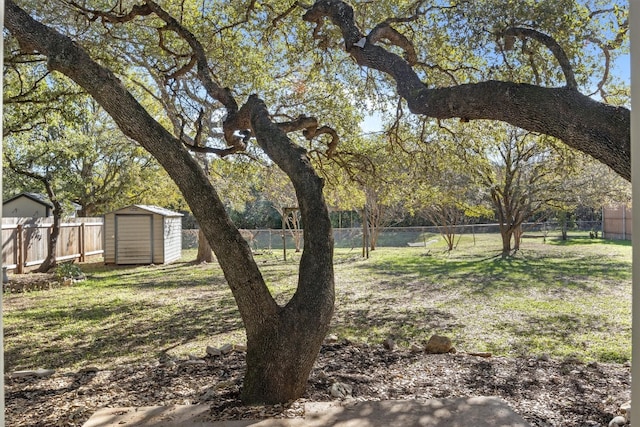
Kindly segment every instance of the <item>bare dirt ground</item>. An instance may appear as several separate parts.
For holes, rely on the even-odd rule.
[[[290,417],[303,416],[303,401],[327,401],[336,399],[329,392],[335,381],[351,385],[355,400],[420,399],[470,396],[500,396],[533,426],[606,426],[618,412],[619,405],[630,399],[630,367],[616,364],[583,364],[570,360],[480,357],[463,354],[430,355],[401,349],[387,350],[381,345],[372,346],[341,342],[324,346],[310,378],[307,392],[303,398],[284,406],[258,407],[245,407],[238,401],[244,366],[244,354],[240,352],[202,359],[184,360],[164,360],[151,364],[121,367],[108,371],[86,369],[81,372],[59,372],[47,378],[6,378],[6,418],[8,426],[80,426],[100,407],[144,406],[178,404],[210,404],[210,420],[271,417]]]

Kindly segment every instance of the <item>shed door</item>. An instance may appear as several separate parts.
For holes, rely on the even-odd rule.
[[[116,229],[116,264],[151,264],[153,259],[153,219],[152,215],[115,215]]]

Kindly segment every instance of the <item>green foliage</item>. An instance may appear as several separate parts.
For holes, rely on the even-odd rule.
[[[54,274],[58,281],[62,281],[66,279],[72,279],[77,278],[82,276],[83,274],[82,270],[79,265],[72,262],[65,262],[57,265],[55,269]]]
[[[210,69],[221,85],[229,87],[240,102],[253,92],[264,98],[276,120],[289,120],[303,114],[318,117],[320,122],[332,126],[340,135],[339,152],[331,159],[325,159],[326,136],[310,142],[294,134],[294,141],[307,148],[314,164],[326,180],[325,195],[333,209],[362,209],[367,192],[388,208],[404,204],[409,213],[417,214],[435,200],[464,212],[465,217],[488,216],[487,204],[479,198],[488,191],[469,185],[467,172],[479,166],[474,160],[468,167],[455,158],[471,147],[468,140],[450,135],[465,132],[480,140],[491,133],[491,127],[425,119],[410,115],[384,77],[354,64],[343,50],[336,29],[326,24],[320,50],[309,25],[300,19],[304,10],[285,1],[264,2],[220,0],[205,2],[191,0],[180,2],[158,2],[204,44]],[[429,87],[499,79],[553,86],[566,84],[559,66],[548,48],[533,40],[518,39],[509,51],[499,33],[512,25],[535,29],[552,37],[566,50],[582,92],[599,91],[599,96],[616,105],[628,104],[628,84],[616,81],[612,73],[599,85],[605,74],[604,48],[612,60],[628,51],[627,2],[561,0],[556,2],[483,0],[478,2],[452,2],[427,5],[408,1],[355,3],[357,21],[365,33],[387,18],[402,17],[392,25],[412,42],[420,59],[415,68]],[[203,90],[193,70],[184,68],[191,58],[189,45],[170,31],[158,31],[162,23],[154,15],[122,24],[100,19],[90,20],[67,2],[22,0],[20,4],[46,22],[73,35],[75,40],[117,73],[145,107],[174,134],[194,138],[199,132],[208,146],[225,147],[219,133],[222,117],[220,107],[201,97]],[[77,88],[56,73],[50,75],[41,56],[19,54],[16,42],[5,33],[8,56],[5,62],[5,129],[18,130],[28,123],[46,122],[48,126],[85,117],[85,123],[111,141],[121,141],[101,120],[89,119],[82,102],[68,102],[78,97]],[[95,212],[109,210],[119,196],[178,209],[186,207],[165,174],[138,161],[127,167],[113,165],[132,185],[132,189],[106,192]],[[210,175],[230,209],[240,213],[256,196],[255,171],[249,160],[265,161],[262,151],[250,143],[247,157],[234,156],[212,165]],[[360,122],[366,114],[379,113],[388,132],[375,137],[361,136]],[[97,1],[90,8],[125,14],[131,4],[121,3],[114,10],[109,2]],[[125,158],[143,159],[143,153],[130,151],[118,142],[112,148],[126,153]],[[86,195],[107,188],[109,183],[97,182],[85,191]],[[107,175],[97,165],[93,175]],[[496,154],[485,153],[485,162]],[[12,176],[5,181],[16,187]],[[97,163],[89,155],[86,164]],[[150,184],[161,187],[155,193]],[[79,135],[75,144],[84,144]]]
[[[42,123],[29,123],[30,129],[9,134],[4,141],[5,166],[12,164],[20,169],[33,172],[43,176],[50,182],[59,200],[66,202],[72,201],[82,206],[81,216],[99,215],[126,205],[136,203],[157,204],[178,209],[184,205],[176,188],[166,174],[144,150],[128,139],[115,127],[111,119],[94,103],[84,98],[78,98],[76,102],[69,102],[69,110],[75,111],[75,116],[62,115],[54,111],[48,112],[40,118],[46,121]],[[41,184],[10,167],[5,167],[3,196],[7,197],[23,191],[43,192]],[[11,113],[7,120],[22,118]]]

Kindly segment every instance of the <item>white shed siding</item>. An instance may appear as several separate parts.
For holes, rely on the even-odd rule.
[[[153,215],[147,214],[130,215],[132,214],[121,215],[115,214],[116,234],[116,264],[148,264],[153,262],[153,245],[154,241],[151,237],[155,228]]]
[[[169,263],[174,261],[180,259],[181,255],[182,237],[182,221],[180,217],[164,217],[164,262]]]

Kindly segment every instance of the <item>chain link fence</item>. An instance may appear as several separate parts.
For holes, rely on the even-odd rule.
[[[418,246],[440,236],[441,227],[435,226],[425,226],[423,227],[387,227],[380,229],[377,243],[377,247],[397,247]],[[243,235],[253,249],[257,251],[266,250],[282,250],[284,241],[288,250],[295,250],[295,244],[293,236],[294,231],[287,230],[283,240],[283,231],[279,229],[260,229],[256,230],[242,230]],[[334,228],[335,248],[362,248],[363,236],[363,228]],[[555,222],[523,223],[524,236],[552,237],[560,237],[562,233],[562,225]],[[602,221],[575,221],[567,225],[567,233],[598,233],[598,236],[602,236]],[[456,226],[456,234],[467,234],[500,233],[499,224],[474,224]],[[183,249],[197,248],[198,240],[198,230],[183,230]],[[302,235],[302,229],[296,232]]]

